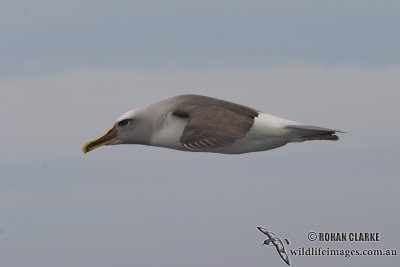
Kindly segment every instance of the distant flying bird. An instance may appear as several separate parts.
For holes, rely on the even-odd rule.
[[[272,245],[275,246],[278,253],[283,260],[290,266],[289,258],[286,252],[283,244],[281,240],[273,233],[262,227],[257,227],[260,231],[269,237],[269,239],[265,240],[263,244],[269,245],[272,246]],[[289,243],[289,242],[286,238],[285,240],[288,245]]]
[[[227,154],[238,154],[268,150],[283,146],[291,142],[301,142],[309,140],[336,140],[340,139],[334,134],[341,131],[307,125],[268,114],[237,104],[209,97],[197,95],[180,95],[156,103],[146,107],[132,110],[120,116],[112,127],[103,135],[83,145],[83,152],[85,153],[104,145],[131,144],[138,144],[162,147],[184,151],[199,152],[209,152]]]

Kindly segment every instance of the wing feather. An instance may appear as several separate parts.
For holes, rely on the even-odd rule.
[[[181,136],[180,141],[186,148],[190,149],[208,151],[214,149],[228,146],[232,144],[236,141],[244,137],[251,128],[254,122],[254,118],[258,116],[258,112],[250,108],[233,103],[208,97],[198,96],[187,97],[187,101],[183,101],[176,109],[173,114],[179,117],[184,117],[188,118],[188,122]]]

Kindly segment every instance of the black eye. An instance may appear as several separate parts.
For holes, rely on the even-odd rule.
[[[119,122],[118,121],[118,126],[126,126],[131,124],[132,122],[132,120],[130,119],[125,119],[123,120]]]

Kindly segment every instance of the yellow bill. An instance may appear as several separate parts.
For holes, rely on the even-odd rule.
[[[110,144],[117,140],[118,134],[117,128],[115,124],[109,129],[109,130],[99,137],[88,142],[83,145],[82,149],[84,153],[86,153],[95,149],[102,146]]]

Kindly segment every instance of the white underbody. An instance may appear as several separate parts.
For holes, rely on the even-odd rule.
[[[229,146],[206,151],[211,152],[229,154],[236,154],[260,151],[272,149],[282,146],[294,140],[293,132],[284,126],[291,125],[295,125],[299,123],[271,115],[262,113],[260,113],[258,117],[255,118],[253,126],[245,136]],[[154,133],[151,140],[150,145],[169,148],[178,150],[198,152],[204,150],[198,150],[185,148],[179,140],[187,123],[187,119],[178,118],[175,116],[170,114],[165,117],[163,122],[163,126],[159,128],[160,130]]]

